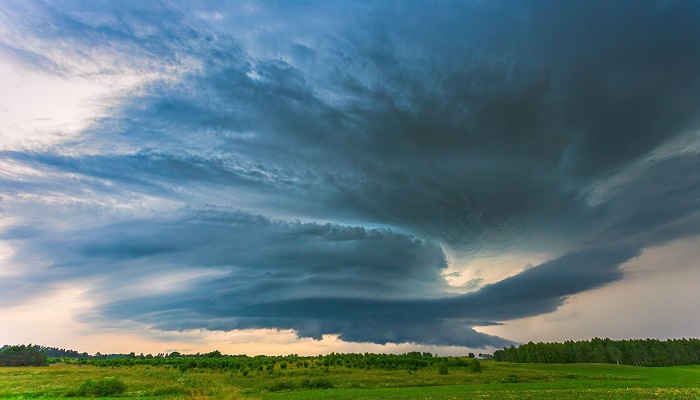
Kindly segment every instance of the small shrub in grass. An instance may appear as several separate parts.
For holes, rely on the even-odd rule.
[[[504,383],[516,383],[520,382],[520,380],[517,375],[513,374],[510,374],[506,376],[499,382]]]
[[[322,379],[313,379],[315,380],[304,379],[302,382],[302,387],[308,389],[334,389],[334,384],[327,379],[320,378]]]
[[[439,366],[438,373],[441,375],[447,375],[449,371],[448,368],[447,364],[444,364],[444,363]]]
[[[127,390],[127,386],[121,379],[114,377],[109,378],[97,379],[88,379],[79,386],[77,390],[68,394],[68,396],[93,397],[103,397],[123,394]]]
[[[482,368],[480,363],[477,359],[473,358],[469,361],[469,370],[474,373],[478,373],[482,371]]]
[[[268,391],[273,392],[292,390],[296,389],[296,385],[292,382],[287,380],[279,380],[271,383],[267,386]]]
[[[314,384],[315,388],[320,389],[332,389],[334,388],[334,384],[330,381],[326,379],[319,379],[314,382]]]

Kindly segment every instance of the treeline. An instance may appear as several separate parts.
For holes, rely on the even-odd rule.
[[[85,352],[81,353],[77,351],[73,350],[69,350],[61,348],[40,346],[36,346],[39,350],[45,352],[48,357],[61,358],[59,357],[81,358],[85,358],[90,357],[88,353]]]
[[[70,349],[43,346],[39,345],[33,345],[20,345],[26,347],[31,347],[46,354],[47,358],[70,358],[74,359],[91,358],[99,359],[116,358],[128,357],[130,354],[102,354],[98,352],[94,355],[91,355],[86,352],[80,352]],[[0,353],[9,348],[19,347],[17,345],[12,346],[10,345],[3,345],[0,349]],[[131,353],[132,357],[135,353]]]
[[[673,339],[662,341],[655,339],[614,340],[595,338],[589,341],[566,341],[562,343],[535,343],[531,342],[517,347],[513,346],[496,351],[493,355],[495,361],[500,361],[524,363],[600,363],[621,364],[639,366],[667,366],[700,364],[700,339]]]
[[[45,352],[40,350],[39,346],[29,344],[31,345],[3,346],[0,350],[0,366],[38,366],[47,365],[48,361],[48,358]]]
[[[156,355],[148,354],[145,355],[142,353],[138,355],[133,352],[129,353],[109,353],[103,354],[99,352],[92,355],[86,352],[80,352],[70,349],[43,346],[42,345],[21,345],[31,347],[43,352],[50,358],[90,359],[102,359],[129,358],[146,359],[168,357],[206,358],[219,357],[225,357],[219,350],[205,353],[182,354],[178,352],[164,353],[160,353]],[[18,346],[4,345],[0,348],[0,352],[9,348]],[[230,357],[248,357],[245,355],[235,355]]]
[[[64,358],[59,361],[66,363],[92,365],[103,367],[142,366],[165,366],[178,369],[183,372],[192,369],[202,368],[224,370],[240,373],[245,376],[251,373],[271,373],[275,371],[294,369],[318,369],[327,370],[331,368],[399,370],[405,370],[414,371],[430,367],[438,367],[445,371],[451,368],[464,368],[472,372],[481,372],[481,365],[477,359],[465,357],[437,357],[429,353],[412,352],[403,354],[392,354],[358,353],[338,354],[334,353],[320,356],[299,356],[294,354],[286,356],[259,356],[251,357],[243,355],[232,356],[220,354],[218,351],[201,355],[182,355],[172,353],[167,355],[148,356],[140,356],[130,355],[126,357],[109,359],[83,358],[78,359]]]

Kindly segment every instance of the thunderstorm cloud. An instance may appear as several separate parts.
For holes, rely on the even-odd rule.
[[[80,282],[96,302],[84,319],[101,324],[135,321],[165,331],[291,328],[298,336],[320,339],[327,333],[351,342],[499,347],[513,343],[507,339],[478,332],[477,328],[556,311],[569,297],[625,278],[624,265],[646,249],[700,234],[700,3],[686,1],[76,2],[75,1],[19,1],[0,4],[0,59],[26,73],[109,86],[109,81],[131,82],[112,91],[95,105],[100,110],[77,130],[50,142],[8,140],[22,130],[3,128],[0,142],[0,240],[12,251],[0,281],[0,307],[9,307],[52,292],[62,284]],[[462,272],[472,279],[463,285],[452,284],[460,268],[508,254],[547,254],[540,263],[485,280],[486,272],[464,267]]]

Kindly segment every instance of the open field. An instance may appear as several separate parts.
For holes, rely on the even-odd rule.
[[[602,364],[519,364],[482,362],[483,370],[479,373],[470,372],[467,368],[451,368],[447,375],[440,375],[437,368],[430,367],[416,371],[368,369],[352,369],[336,367],[311,369],[291,368],[257,371],[246,374],[205,368],[197,368],[184,371],[167,366],[142,366],[98,367],[90,365],[68,365],[60,363],[44,367],[0,367],[0,398],[63,398],[77,389],[85,380],[118,377],[127,385],[127,391],[119,397],[134,399],[376,399],[539,399],[700,399],[700,366],[652,368]]]

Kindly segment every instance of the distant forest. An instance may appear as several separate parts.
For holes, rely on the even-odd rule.
[[[562,343],[536,343],[530,342],[517,347],[513,346],[496,351],[493,355],[495,361],[526,363],[600,363],[621,364],[637,366],[668,366],[700,364],[700,339],[674,339],[663,341],[655,339],[613,340],[595,338],[589,341],[566,341]]]
[[[35,346],[30,344],[31,345],[7,346],[7,345],[0,348],[0,366],[37,366],[46,365],[48,362],[48,358],[45,352],[39,350],[39,346]]]
[[[138,365],[151,366],[171,366],[184,372],[190,369],[203,368],[241,372],[244,376],[253,372],[272,372],[276,366],[280,369],[295,368],[326,369],[330,367],[339,367],[365,369],[398,370],[414,371],[428,367],[438,365],[440,374],[446,374],[451,367],[465,367],[475,374],[481,371],[480,361],[472,357],[437,357],[430,353],[411,352],[399,355],[366,353],[362,354],[332,354],[316,356],[299,356],[294,354],[286,356],[269,356],[225,355],[217,351],[201,354],[181,354],[175,351],[169,354],[147,355],[130,353],[123,355],[102,355],[98,353],[92,356],[70,350],[58,349],[63,354],[80,355],[76,357],[68,356],[46,358],[46,347],[31,345],[0,347],[0,365],[13,366],[43,365],[61,362],[69,364],[90,365],[105,367],[134,366]],[[42,359],[36,359],[36,355],[43,355]]]
[[[336,366],[367,369],[399,369],[414,370],[437,364],[455,367],[470,367],[475,373],[481,369],[473,354],[468,357],[437,357],[430,353],[412,352],[400,355],[388,354],[340,354],[332,353],[324,356],[306,357],[296,355],[282,356],[269,356],[225,355],[218,351],[200,354],[162,353],[155,355],[134,354],[100,354],[91,355],[71,350],[34,345],[6,346],[0,347],[0,365],[42,365],[61,361],[66,363],[89,364],[99,366],[143,365],[170,365],[183,370],[201,367],[249,370],[271,370],[270,366],[278,364],[284,369],[288,365],[309,368]],[[525,363],[604,363],[640,366],[667,366],[700,364],[700,339],[674,339],[663,341],[655,339],[614,340],[595,338],[589,341],[568,341],[561,343],[529,343],[495,351],[493,357],[494,361]]]
[[[102,354],[98,352],[93,357],[86,352],[81,353],[77,351],[63,348],[49,347],[38,345],[29,345],[23,347],[31,347],[45,353],[47,357],[54,358],[63,358],[63,357],[80,359],[83,358],[96,358],[100,359],[111,358],[119,358],[129,356],[126,354]],[[0,352],[1,352],[11,347],[18,347],[16,346],[5,345],[0,348]]]

